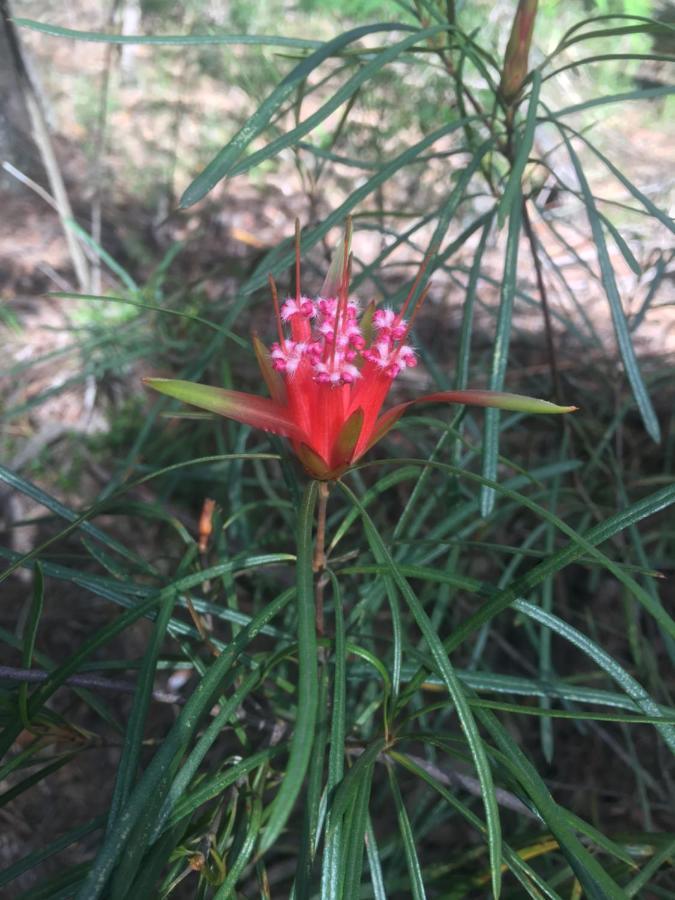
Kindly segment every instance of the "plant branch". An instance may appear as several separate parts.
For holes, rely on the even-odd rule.
[[[69,676],[64,682],[66,686],[118,693],[134,693],[136,689],[136,684],[132,682],[105,678],[97,675],[83,674]],[[37,669],[29,669],[0,665],[0,681],[11,681],[30,684],[38,684],[47,681],[52,673]],[[152,695],[155,700],[164,703],[184,703],[184,698],[177,694],[154,689]]]

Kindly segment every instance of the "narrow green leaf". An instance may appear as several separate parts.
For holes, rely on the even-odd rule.
[[[44,580],[42,566],[37,562],[34,569],[34,583],[31,603],[22,637],[22,649],[21,664],[23,668],[28,669],[32,668],[38,627],[42,613],[44,601]],[[28,684],[22,683],[19,688],[18,696],[19,714],[25,728],[30,728],[30,720],[28,712]]]
[[[18,900],[70,900],[81,883],[83,878],[89,869],[90,863],[86,862],[67,867],[60,870],[57,875],[50,877],[39,883],[37,887],[31,889],[21,894]]]
[[[238,162],[234,161],[229,163],[226,169],[222,172],[221,177],[234,177],[244,173],[260,163],[277,155],[288,147],[296,145],[299,140],[319,125],[344,103],[357,94],[365,82],[373,78],[386,65],[394,61],[414,45],[434,37],[446,30],[441,25],[421,30],[386,48],[377,53],[350,78],[331,94],[330,98],[317,110],[293,128],[284,132],[268,144]],[[263,127],[267,125],[265,120]]]
[[[172,590],[167,590],[162,598],[150,640],[144,654],[142,667],[138,680],[116,776],[115,784],[110,804],[107,828],[109,831],[113,827],[120,812],[126,803],[134,783],[139,763],[147,716],[151,700],[158,659],[178,594]],[[132,883],[130,878],[126,883]]]
[[[302,832],[296,855],[296,873],[293,885],[293,895],[296,900],[308,900],[312,895],[312,869],[316,854],[321,817],[322,787],[326,747],[329,742],[328,731],[328,670],[324,661],[318,673],[318,713],[312,751],[309,763],[304,803],[304,818]]]
[[[261,841],[260,852],[264,853],[274,844],[289,817],[302,786],[312,750],[318,703],[317,650],[314,611],[314,583],[312,566],[313,550],[312,529],[318,486],[313,480],[305,490],[298,518],[296,583],[297,601],[298,653],[298,696],[296,720],[288,762],[281,786],[271,805],[267,824]]]
[[[149,571],[146,563],[136,554],[95,526],[86,521],[86,517],[78,514],[35,485],[0,464],[0,481],[4,482],[11,488],[19,491],[72,524],[73,528],[63,532],[60,536],[64,536],[68,532],[77,528],[121,555],[128,560],[140,565],[145,571]],[[0,582],[9,576],[18,566],[14,564],[0,574]],[[30,559],[28,554],[21,559]]]
[[[406,859],[410,883],[410,896],[415,900],[426,900],[426,894],[422,875],[422,871],[415,844],[415,840],[399,786],[392,768],[390,764],[387,768],[388,778],[396,809],[400,835]]]
[[[489,383],[490,391],[502,391],[508,360],[513,302],[517,287],[518,254],[522,213],[522,193],[519,183],[514,190],[509,215],[509,225],[499,307]],[[499,451],[500,414],[496,409],[486,412],[483,444],[482,477],[496,482]],[[493,489],[483,486],[481,490],[481,514],[485,519],[492,513],[495,500],[495,494]]]
[[[574,167],[581,189],[596,248],[602,281],[610,306],[614,328],[621,356],[636,402],[641,414],[647,431],[655,442],[660,442],[660,426],[642,378],[630,334],[607,248],[603,230],[595,205],[592,193],[580,161],[563,126],[558,127],[565,142],[569,157]]]
[[[120,44],[131,44],[192,46],[215,45],[245,45],[283,47],[291,49],[316,49],[322,46],[322,41],[271,35],[225,34],[153,35],[126,35],[75,30],[52,24],[40,22],[26,18],[16,17],[14,21],[16,25],[53,36],[89,42]]]
[[[28,705],[28,716],[32,719],[56,689],[65,682],[68,677],[78,671],[83,661],[112,638],[123,631],[134,622],[154,609],[158,602],[158,597],[153,597],[147,601],[139,604],[97,632],[80,647],[78,651],[50,674],[48,679],[31,695]],[[4,755],[17,738],[23,727],[19,718],[8,723],[0,735],[0,758]]]
[[[386,562],[390,569],[392,577],[411,612],[426,642],[436,667],[441,675],[455,706],[460,723],[470,749],[472,758],[481,784],[482,798],[486,813],[488,840],[490,855],[493,895],[499,897],[501,880],[501,834],[498,809],[491,772],[485,749],[463,688],[449,659],[446,651],[428,616],[391,555],[370,517],[355,495],[347,486],[340,482],[340,487],[352,503],[358,508],[365,527],[368,542]]]
[[[371,883],[373,894],[375,900],[387,900],[384,884],[384,878],[381,865],[378,848],[370,816],[368,818],[365,838],[367,855],[371,878]]]
[[[599,106],[615,103],[619,103],[636,100],[644,100],[656,97],[667,96],[675,93],[675,87],[667,85],[658,87],[646,88],[599,97],[583,102],[578,103],[555,111],[555,115],[556,119]]]
[[[330,795],[343,778],[344,768],[346,717],[346,661],[345,630],[342,597],[338,580],[333,572],[328,570],[333,592],[335,618],[333,693],[332,700],[330,744],[326,790]],[[340,818],[336,821],[332,810],[329,805],[326,822],[325,839],[322,860],[321,891],[322,900],[342,900],[339,896],[339,873],[344,867],[342,822]]]
[[[359,777],[355,784],[356,789],[349,807],[344,813],[343,826],[343,832],[345,844],[344,868],[341,874],[340,883],[341,887],[340,894],[342,898],[355,898],[360,896],[363,870],[363,857],[365,846],[365,839],[372,782],[374,771],[374,758],[370,758],[367,765],[359,769]]]
[[[276,757],[286,750],[286,744],[278,744],[264,750],[251,754],[244,759],[228,767],[225,771],[213,776],[204,777],[199,783],[198,787],[177,799],[171,814],[164,827],[164,832],[191,815],[200,807],[208,801],[221,796],[226,789],[258,768]]]
[[[83,228],[73,219],[65,219],[66,226],[79,238],[82,243],[86,244],[96,255],[120,280],[128,289],[131,293],[139,293],[139,287],[131,275]]]
[[[625,900],[625,895],[621,888],[608,874],[577,838],[565,815],[566,811],[557,805],[535,768],[492,713],[477,709],[477,715],[493,737],[497,746],[505,756],[504,761],[558,841],[566,858],[591,900]]]
[[[161,887],[158,892],[157,887],[162,881],[161,877],[173,853],[184,841],[189,822],[183,821],[164,834],[160,840],[155,843],[143,859],[143,864],[136,878],[125,887],[123,896],[123,900],[146,900],[151,897],[162,897]]]
[[[51,762],[5,791],[0,796],[0,808],[5,806],[17,797],[52,774],[60,769],[76,758],[78,752],[71,752],[60,756]]]
[[[675,220],[656,206],[647,195],[640,191],[610,159],[605,155],[581,132],[565,126],[569,132],[584,143],[603,163],[614,176],[645,209],[650,215],[654,217],[672,233],[675,233]]]
[[[459,812],[463,817],[467,821],[480,832],[485,834],[486,830],[483,822],[474,814],[472,810],[457,797],[455,792],[448,789],[435,777],[423,768],[410,757],[403,753],[392,751],[389,755],[397,762],[428,784],[444,798],[451,808]],[[527,864],[518,854],[505,843],[504,848],[505,860],[511,870],[536,900],[545,897],[551,900],[561,900],[560,896],[532,869]],[[542,894],[532,893],[531,888],[533,884]]]
[[[382,737],[376,737],[363,750],[337,786],[330,809],[331,809],[335,825],[354,801],[365,772],[370,769],[380,754],[384,750],[385,742]]]
[[[591,56],[573,60],[549,73],[541,80],[546,81],[559,75],[563,72],[572,69],[578,70],[582,66],[599,62],[618,60],[641,60],[653,62],[671,62],[675,61],[675,57],[670,54],[642,53],[607,53],[603,54],[595,54]]]
[[[230,864],[229,870],[224,881],[213,896],[213,900],[228,900],[235,895],[235,885],[252,855],[259,835],[262,817],[262,803],[259,792],[256,793],[250,805],[250,814],[245,836],[239,852],[236,857]]]
[[[411,31],[415,30],[412,26],[391,23],[385,24],[380,23],[352,29],[325,43],[294,67],[264,101],[232,139],[214,158],[185,191],[180,201],[180,208],[189,207],[203,198],[227,174],[249,144],[268,125],[270,120],[288,97],[292,94],[298,84],[327,59],[339,53],[350,44],[368,35],[385,31]]]
[[[78,900],[97,900],[104,892],[111,873],[122,854],[133,829],[150,806],[160,805],[169,788],[176,761],[182,757],[204,714],[210,709],[220,692],[223,679],[246,647],[267,623],[283,609],[293,595],[293,591],[286,591],[270,603],[249,623],[211,664],[189,699],[131,794],[115,825],[108,834],[77,896]]]
[[[242,703],[260,681],[260,672],[256,669],[246,677],[238,688],[226,701],[221,703],[218,711],[193,748],[177,773],[167,793],[150,838],[152,844],[165,829],[165,824],[183,797],[188,795],[189,784],[196,778],[199,767],[211,747],[221,734],[223,729],[241,707]]]
[[[647,862],[643,868],[629,883],[626,887],[626,893],[627,897],[631,897],[640,896],[640,894],[653,878],[661,866],[668,864],[672,867],[675,854],[675,838],[671,838],[658,851],[653,854],[652,859]]]
[[[631,14],[615,13],[610,13],[591,16],[578,20],[564,32],[552,56],[561,51],[564,47],[581,40],[587,39],[588,33],[577,34],[588,25],[600,22],[619,21],[631,22],[629,33],[641,33],[641,29],[645,27],[654,29],[654,33],[668,34],[673,28],[666,23],[659,23],[650,17]]]
[[[526,120],[521,137],[516,146],[515,155],[505,190],[499,204],[497,214],[497,221],[498,229],[502,227],[507,216],[512,208],[515,196],[522,196],[522,177],[532,149],[537,121],[537,112],[542,79],[540,71],[534,70],[533,78]]]
[[[590,658],[614,680],[635,702],[648,716],[654,717],[656,727],[672,750],[675,752],[675,726],[660,721],[663,717],[660,707],[656,704],[642,686],[630,675],[605,651],[589,638],[551,613],[545,611],[519,598],[512,603],[514,608],[549,628],[574,645]]]
[[[639,263],[635,257],[627,243],[619,231],[609,218],[598,212],[601,221],[611,234],[618,248],[627,264],[636,276],[642,276],[642,270]]]
[[[468,382],[470,355],[476,293],[481,273],[481,265],[487,241],[491,231],[494,218],[492,213],[483,226],[478,245],[474,253],[462,309],[462,322],[460,333],[455,373],[455,390],[464,390]]]

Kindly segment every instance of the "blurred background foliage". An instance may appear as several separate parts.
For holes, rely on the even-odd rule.
[[[672,576],[675,428],[672,184],[674,19],[672,4],[642,1],[539,3],[527,82],[516,103],[499,96],[502,62],[517,3],[508,2],[230,2],[70,4],[14,0],[11,8],[73,210],[65,226],[85,257],[80,278],[55,213],[25,177],[54,192],[42,169],[25,173],[26,148],[5,167],[0,326],[3,330],[0,516],[4,538],[2,719],[2,890],[12,897],[486,897],[498,880],[502,824],[505,897],[674,897]],[[348,212],[354,216],[354,285],[359,296],[400,304],[426,252],[433,286],[414,333],[423,364],[396,391],[401,400],[427,389],[491,385],[577,404],[581,410],[566,422],[431,408],[406,419],[346,482],[373,517],[370,531],[346,494],[331,492],[328,525],[332,581],[326,590],[328,637],[321,654],[319,715],[310,728],[297,705],[296,687],[309,681],[293,595],[308,564],[301,475],[280,441],[149,398],[140,389],[140,376],[161,373],[261,393],[249,332],[273,341],[267,274],[292,291],[290,252],[294,217],[303,225],[304,287],[315,294]],[[378,68],[382,54],[414,33],[383,28],[344,45],[278,96],[277,87],[323,43],[351,29],[380,22],[433,30]],[[433,657],[434,640],[445,643],[490,766],[477,756]],[[265,844],[285,776],[301,793],[285,805],[285,829],[270,848]],[[253,122],[258,127],[204,190],[201,172]],[[75,39],[65,31],[177,37],[174,43],[120,43]],[[291,771],[293,734],[314,743],[309,771]],[[203,552],[198,545],[200,514],[206,497],[216,500],[212,534]],[[184,713],[198,685],[206,698],[198,716]],[[331,112],[325,107],[349,79],[357,79]],[[25,669],[53,674],[27,689]],[[158,837],[160,803],[175,817]],[[284,45],[255,42],[261,35],[294,39]],[[21,19],[56,25],[49,35]],[[434,633],[420,637],[421,609]]]

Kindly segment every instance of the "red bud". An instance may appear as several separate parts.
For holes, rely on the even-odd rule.
[[[505,100],[510,103],[516,98],[528,73],[528,58],[537,10],[538,0],[519,0],[518,8],[515,15],[509,40],[506,48],[500,88],[500,92]]]

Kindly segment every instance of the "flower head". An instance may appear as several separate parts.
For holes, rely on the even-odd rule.
[[[461,391],[436,393],[394,406],[382,415],[382,408],[394,380],[406,369],[417,365],[417,355],[409,342],[410,328],[427,292],[422,291],[408,316],[424,271],[423,266],[401,310],[368,307],[364,313],[349,292],[351,227],[348,223],[345,237],[335,256],[320,295],[313,298],[301,294],[299,238],[296,229],[296,294],[279,305],[275,283],[270,279],[278,339],[268,349],[254,336],[254,349],[271,399],[189,382],[155,378],[145,379],[146,384],[174,398],[286,437],[308,473],[318,480],[336,479],[382,437],[412,403],[425,402],[466,403],[535,412],[565,412],[573,409],[517,395],[482,391]]]

